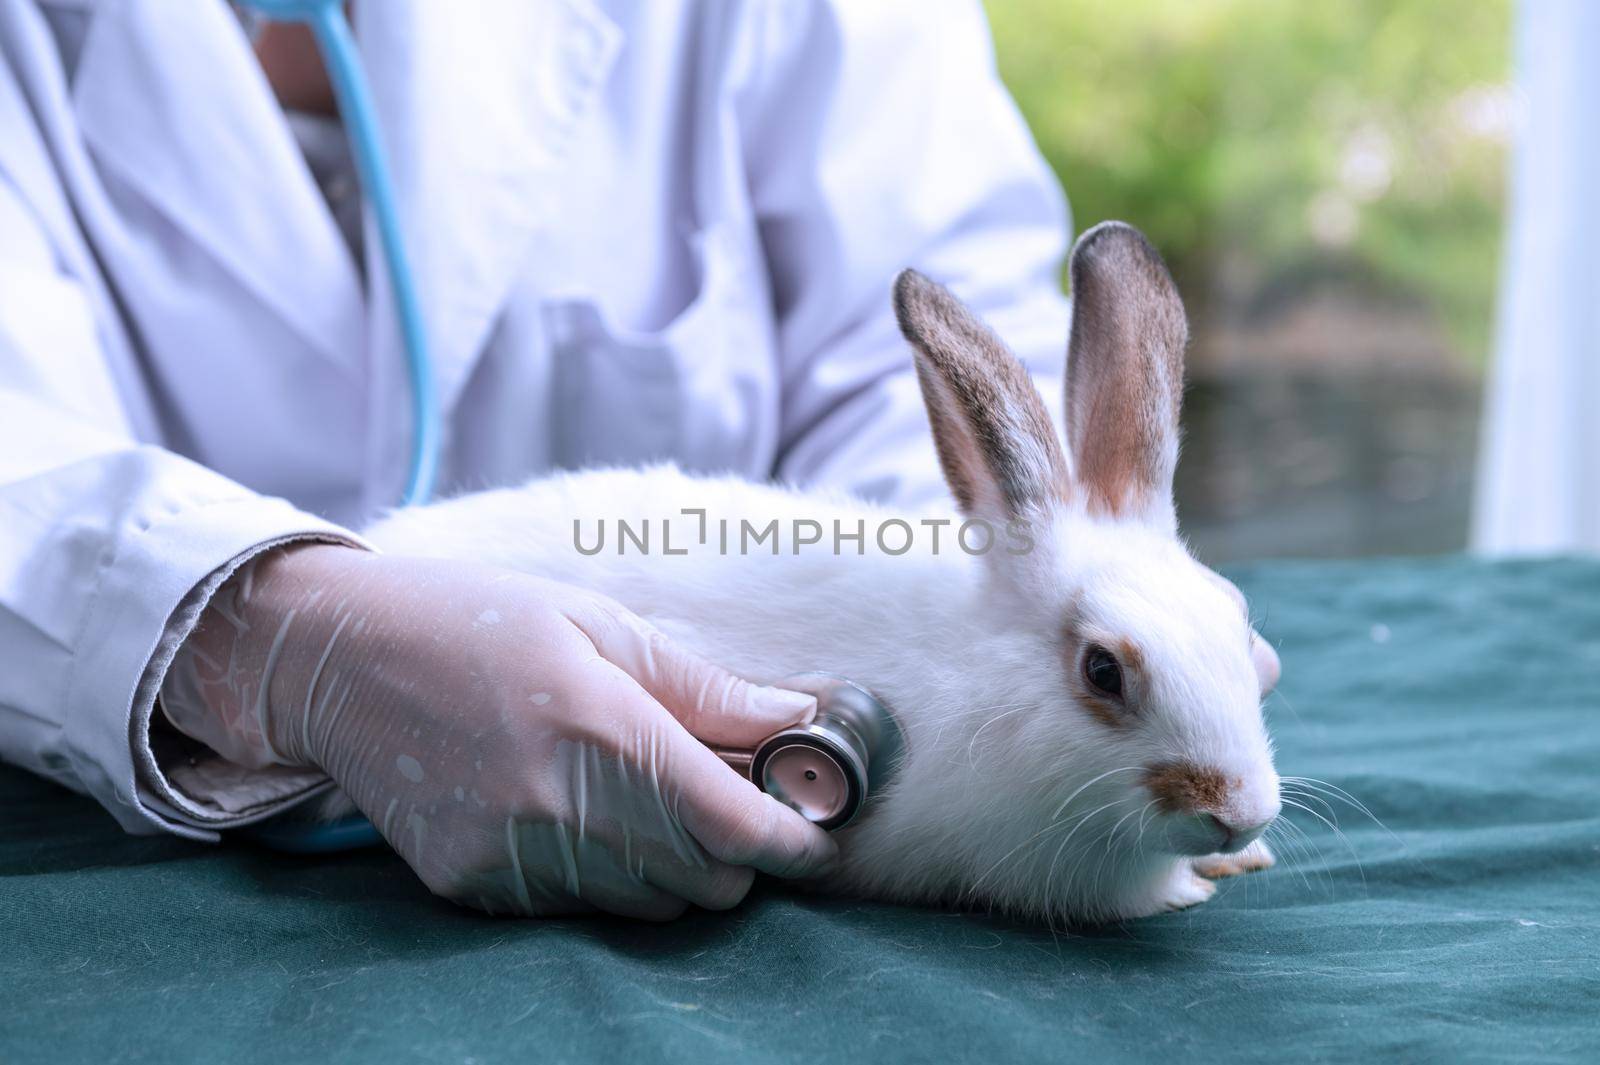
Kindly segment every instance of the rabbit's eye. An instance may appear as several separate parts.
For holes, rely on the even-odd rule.
[[[1083,661],[1083,670],[1084,678],[1090,686],[1105,695],[1117,698],[1121,697],[1123,689],[1121,668],[1115,656],[1107,649],[1098,645],[1092,645],[1086,650]]]

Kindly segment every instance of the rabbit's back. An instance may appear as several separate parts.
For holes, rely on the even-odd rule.
[[[731,478],[691,476],[669,465],[644,469],[608,469],[552,476],[523,486],[480,493],[393,513],[364,532],[383,551],[472,561],[565,582],[610,596],[684,644],[753,679],[772,679],[786,673],[819,668],[881,676],[886,662],[903,661],[906,617],[928,618],[930,590],[947,602],[953,589],[948,558],[915,541],[918,518],[831,493],[803,492]],[[874,539],[881,522],[899,520],[914,530],[912,551],[885,558]],[[819,534],[819,542],[796,546],[795,539]],[[846,538],[835,543],[835,526]],[[861,544],[850,537],[864,529]]]

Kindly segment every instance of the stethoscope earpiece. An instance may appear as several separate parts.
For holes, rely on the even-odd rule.
[[[828,831],[844,827],[858,814],[866,800],[886,783],[904,755],[904,740],[899,726],[886,706],[863,688],[835,675],[814,672],[794,675],[778,681],[775,686],[815,695],[818,704],[815,718],[810,723],[785,729],[765,739],[751,752],[718,750],[718,754],[733,767],[746,771],[752,783]]]

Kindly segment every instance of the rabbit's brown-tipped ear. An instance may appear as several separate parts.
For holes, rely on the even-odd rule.
[[[1092,511],[1147,520],[1170,528],[1173,524],[1172,481],[1178,454],[1184,351],[1189,333],[1181,299],[1163,260],[1137,229],[1120,222],[1105,222],[1084,233],[1073,250],[1070,267],[1073,310],[1066,383],[1066,416],[1075,483]]]
[[[943,286],[914,271],[906,269],[895,281],[894,302],[900,328],[915,350],[918,376],[946,480],[962,511],[969,516],[1007,520],[1066,497],[1069,486],[1065,457],[1043,401],[1021,363],[969,309]]]

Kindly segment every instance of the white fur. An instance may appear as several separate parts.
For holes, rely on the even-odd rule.
[[[1205,837],[1190,817],[1158,815],[1140,781],[1142,767],[1174,760],[1193,761],[1236,777],[1246,785],[1229,798],[1240,821],[1269,820],[1277,808],[1277,782],[1260,714],[1248,624],[1238,602],[1167,533],[1138,524],[1106,521],[1066,506],[1034,516],[1038,542],[1031,554],[1012,556],[1002,542],[980,559],[954,546],[960,515],[901,513],[834,496],[683,474],[673,467],[574,473],[395,513],[365,532],[383,551],[466,559],[568,582],[609,595],[700,654],[757,682],[811,669],[833,671],[868,687],[893,708],[907,736],[908,758],[891,786],[839,837],[845,861],[825,888],[905,901],[987,905],[1075,923],[1137,916],[1199,901],[1189,858]],[[1061,634],[1070,610],[1101,643],[1135,637],[1148,668],[1131,681],[1128,724],[1109,728],[1079,705],[1077,670]],[[718,552],[717,521],[763,526],[776,517],[783,533],[781,554]],[[885,556],[872,538],[879,522],[897,516],[917,529],[916,547],[902,556]],[[832,521],[867,522],[865,556],[832,553]],[[615,521],[651,522],[651,554],[618,553]],[[822,522],[825,542],[793,551],[787,532],[793,518]],[[588,557],[574,547],[574,519],[591,545],[599,520],[607,521],[606,549]],[[936,554],[920,518],[949,517]],[[670,518],[673,549],[689,548],[687,556],[661,554],[660,524]],[[708,544],[697,544],[698,520],[682,509],[706,509]]]

